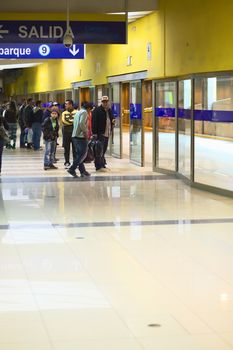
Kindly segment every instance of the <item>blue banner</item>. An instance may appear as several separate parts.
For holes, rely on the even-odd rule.
[[[194,120],[208,121],[213,122],[233,122],[233,111],[222,111],[204,110],[194,110]]]
[[[175,108],[156,108],[155,112],[157,117],[173,117],[174,119],[175,115]]]
[[[38,20],[30,21],[26,20],[14,21],[8,21],[0,20],[0,43],[62,43],[67,27],[66,21],[36,21]],[[73,40],[74,43],[105,44],[126,44],[126,23],[117,21],[70,21],[69,24],[74,37]]]
[[[0,44],[0,59],[58,59],[56,58],[63,59],[85,59],[85,49],[84,44],[75,44],[69,48],[65,48],[63,44],[20,44],[12,43],[10,44]]]
[[[199,121],[220,122],[226,123],[227,122],[233,122],[233,111],[207,110],[194,110],[194,119],[195,121]],[[158,117],[169,117],[174,118],[175,116],[175,108],[156,108],[155,111],[155,116]],[[178,118],[186,119],[190,120],[191,118],[191,109],[178,108]]]
[[[191,109],[178,108],[178,118],[189,119],[187,120],[191,119]]]

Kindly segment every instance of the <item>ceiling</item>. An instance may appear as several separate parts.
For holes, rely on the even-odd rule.
[[[158,4],[158,0],[115,0],[88,0],[82,1],[78,0],[42,0],[38,1],[28,0],[7,0],[0,2],[0,12],[7,12],[28,13],[32,12],[61,13],[66,12],[67,5],[67,1],[69,5],[70,13],[94,13],[125,12],[126,5],[129,12],[144,11],[153,11],[157,9]]]
[[[0,1],[0,13],[3,14],[4,12],[11,13],[43,13],[41,12],[50,13],[64,13],[66,16],[67,10],[67,3],[68,5],[70,14],[75,13],[119,13],[128,11],[128,16],[129,22],[131,22],[146,15],[152,11],[155,11],[158,7],[158,0],[107,0],[88,0],[82,1],[78,0],[42,0],[38,1],[26,0],[8,0],[6,1]],[[39,60],[4,60],[0,59],[0,70],[19,68],[30,66],[33,64],[38,64]],[[5,17],[0,15],[2,19]],[[23,64],[23,66],[19,65]]]

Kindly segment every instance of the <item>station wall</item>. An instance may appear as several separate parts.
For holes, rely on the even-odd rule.
[[[70,88],[72,82],[91,80],[93,86],[107,84],[107,76],[111,76],[147,70],[149,79],[172,77],[201,72],[213,72],[233,70],[232,58],[233,54],[233,29],[232,22],[233,0],[223,0],[217,2],[210,0],[160,0],[159,10],[128,25],[128,45],[86,45],[86,60],[50,60],[36,67],[24,69],[23,74],[12,83],[5,85],[6,95],[23,95],[25,91],[25,82],[27,82],[27,94],[66,89]],[[148,59],[147,46],[151,42],[151,59]],[[128,64],[128,56],[131,56],[131,64]]]

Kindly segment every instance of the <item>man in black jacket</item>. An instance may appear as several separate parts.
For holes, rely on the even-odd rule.
[[[109,100],[108,96],[102,96],[101,103],[100,107],[95,108],[92,114],[92,128],[93,136],[97,138],[98,147],[96,147],[95,154],[95,163],[96,171],[107,171],[106,165],[106,161],[104,156],[108,146],[108,141],[113,129],[113,114],[110,108],[109,104]]]
[[[32,141],[33,133],[32,128],[33,110],[34,102],[32,98],[28,98],[27,100],[27,104],[24,109],[23,114],[24,112],[24,119],[25,125],[27,129],[27,147],[28,149],[32,149]]]
[[[33,107],[32,122],[32,128],[33,134],[32,141],[35,152],[36,151],[40,150],[40,141],[41,137],[42,129],[43,111],[41,107],[41,102],[39,99],[38,101],[36,101],[34,109]]]

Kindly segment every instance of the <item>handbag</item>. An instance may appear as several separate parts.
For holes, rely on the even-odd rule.
[[[4,140],[4,144],[10,143],[10,140],[8,134],[3,125],[0,125],[0,139],[3,140]]]

